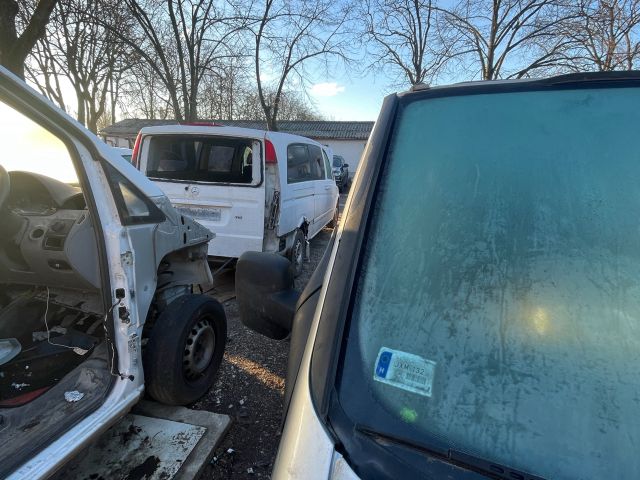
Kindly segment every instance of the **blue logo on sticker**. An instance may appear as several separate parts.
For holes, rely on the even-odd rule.
[[[392,356],[392,352],[384,351],[380,355],[376,369],[376,375],[382,378],[386,378]]]

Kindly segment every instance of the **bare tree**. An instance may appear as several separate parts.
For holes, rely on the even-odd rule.
[[[457,47],[459,55],[470,61],[472,70],[477,71],[482,79],[487,80],[502,78],[519,78],[531,75],[535,72],[565,67],[568,63],[566,53],[572,42],[563,35],[563,27],[571,16],[570,1],[563,0],[462,0],[453,7],[442,11],[451,28],[456,30],[460,35],[460,42]]]
[[[58,105],[61,109],[66,110],[66,107],[61,85],[63,80],[64,75],[60,70],[56,55],[46,34],[34,46],[32,53],[24,64],[25,68],[26,78],[36,85],[42,94]]]
[[[215,119],[234,119],[241,115],[243,100],[249,92],[255,92],[255,85],[252,81],[251,65],[246,56],[239,54],[218,60],[209,70],[203,81],[199,103],[199,107],[204,118]]]
[[[193,120],[198,118],[198,107],[199,89],[203,79],[216,59],[229,55],[228,44],[242,26],[243,18],[238,16],[229,3],[209,0],[125,0],[122,2],[137,23],[133,35],[121,36],[131,47],[140,59],[144,61],[162,84],[168,97],[176,118],[180,120]]]
[[[112,28],[104,28],[104,24],[108,22],[122,30],[126,28],[126,22],[114,1],[106,0],[60,0],[54,12],[46,35],[38,43],[34,62],[26,68],[31,80],[38,85],[41,91],[64,108],[65,104],[60,86],[62,81],[68,81],[75,91],[78,121],[86,125],[91,131],[96,132],[98,120],[108,112],[112,118],[116,115],[108,99],[111,91],[119,88],[117,84],[124,70],[128,67],[126,46],[113,32]],[[93,21],[96,15],[102,15],[102,24]]]
[[[441,30],[437,17],[439,13],[432,0],[366,0],[359,5],[358,16],[364,28],[364,39],[368,47],[368,67],[372,70],[384,69],[387,74],[388,67],[393,71],[397,71],[404,85],[407,81],[412,85],[428,81],[435,78],[447,61],[456,56],[455,46],[457,42],[447,35],[451,32]]]
[[[600,71],[619,70],[630,70],[634,68],[640,55],[640,0],[580,0],[576,6],[576,14],[574,20],[567,24],[566,35],[574,41],[574,69],[579,70],[591,70],[595,68]]]
[[[292,91],[287,91],[283,93],[280,104],[279,120],[314,121],[323,120],[326,118],[317,111],[314,105],[309,103],[306,97],[298,92]]]
[[[0,63],[20,77],[24,79],[24,63],[35,44],[44,34],[50,15],[58,0],[39,0],[29,19],[29,13],[25,11],[28,2],[19,2],[15,0],[0,0]],[[21,23],[23,27],[22,32],[18,35],[18,28]]]
[[[174,113],[171,100],[163,82],[158,77],[156,73],[144,60],[136,61],[123,80],[118,100],[118,105],[124,117],[136,117],[165,119],[174,117]]]
[[[346,33],[346,25],[352,11],[348,4],[332,0],[264,0],[263,6],[250,27],[254,38],[254,66],[259,100],[267,121],[268,130],[277,130],[277,123],[283,95],[292,76],[296,76],[300,85],[305,85],[307,68],[312,63],[316,64],[332,60],[347,59],[350,39]]]
[[[281,95],[279,107],[278,120],[295,120],[314,121],[323,120],[324,118],[308,100],[306,96],[300,92],[294,91],[284,91]],[[236,119],[247,120],[264,120],[266,123],[266,118],[262,109],[257,92],[253,88],[243,92],[235,98],[235,103]]]

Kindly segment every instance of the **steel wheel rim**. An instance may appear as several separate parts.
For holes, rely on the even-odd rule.
[[[188,380],[194,380],[202,376],[211,363],[214,354],[216,337],[214,330],[208,318],[201,318],[193,326],[190,331],[185,342],[185,347],[183,357],[183,369],[185,376]]]

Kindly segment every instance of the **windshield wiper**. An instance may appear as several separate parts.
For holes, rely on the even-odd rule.
[[[371,438],[379,444],[384,445],[390,444],[404,447],[424,454],[430,457],[436,458],[441,461],[452,465],[484,475],[490,478],[501,480],[546,480],[541,477],[530,474],[513,468],[459,451],[449,448],[444,450],[416,443],[416,442],[390,434],[379,432],[362,425],[356,425],[355,430],[364,435]]]

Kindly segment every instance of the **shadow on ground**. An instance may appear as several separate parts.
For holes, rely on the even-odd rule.
[[[277,451],[280,435],[284,383],[289,346],[288,340],[274,341],[255,333],[243,326],[239,319],[238,308],[235,298],[230,298],[228,286],[222,285],[211,294],[220,298],[225,298],[224,305],[228,322],[228,341],[224,360],[214,387],[193,408],[226,414],[232,417],[233,423],[221,445],[216,451],[211,464],[207,466],[201,478],[222,479],[244,479],[269,477]],[[311,241],[310,261],[304,265],[303,273],[296,281],[296,288],[303,289],[323,254],[332,233],[332,229],[325,229]],[[228,278],[232,281],[232,271]]]

